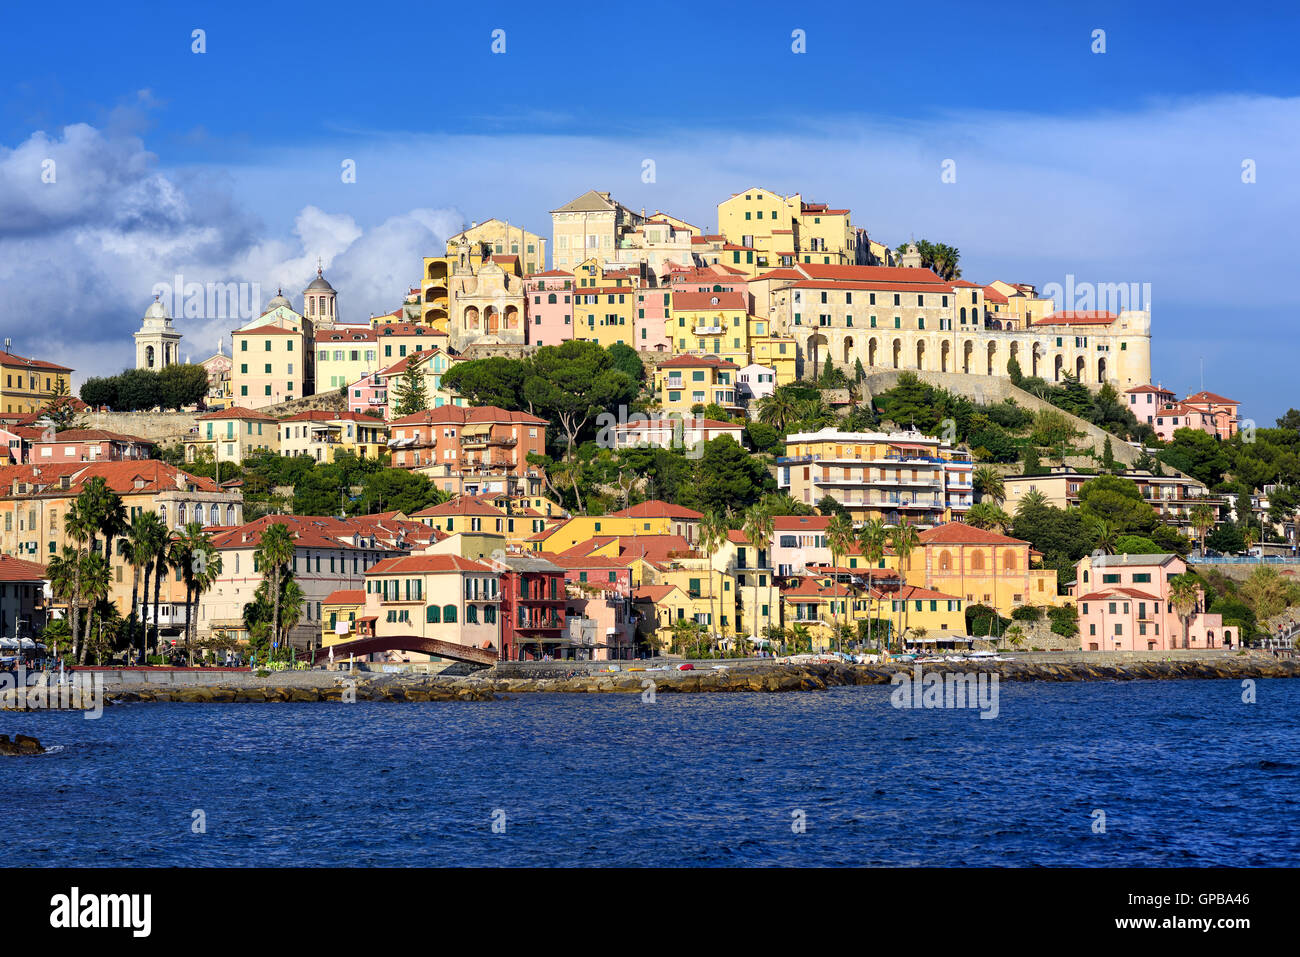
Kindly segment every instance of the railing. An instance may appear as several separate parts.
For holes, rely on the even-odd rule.
[[[1266,556],[1262,557],[1236,556],[1229,556],[1209,557],[1190,555],[1185,560],[1190,564],[1300,564],[1300,556]]]

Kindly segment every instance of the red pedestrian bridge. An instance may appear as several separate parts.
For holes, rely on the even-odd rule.
[[[328,662],[331,646],[334,650],[335,662],[346,659],[351,655],[362,656],[397,651],[416,652],[453,660],[490,666],[498,662],[498,652],[494,649],[483,649],[437,639],[414,636],[377,636],[348,641],[344,643],[321,648],[315,652],[313,663],[317,665]]]

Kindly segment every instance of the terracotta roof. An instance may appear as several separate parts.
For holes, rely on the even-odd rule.
[[[277,422],[278,420],[272,416],[242,407],[234,406],[226,409],[204,413],[196,416],[196,420],[223,420],[232,419]]]
[[[378,575],[412,573],[469,572],[495,574],[494,570],[488,566],[458,555],[443,554],[441,555],[416,555],[391,558],[380,561],[366,571],[367,577]]]
[[[795,531],[799,530],[816,531],[825,531],[829,525],[830,517],[820,515],[804,516],[792,515],[788,516],[774,516],[773,521],[774,531]]]
[[[68,429],[56,433],[52,442],[110,441],[140,443],[152,446],[156,444],[152,440],[136,436],[117,433],[101,429]]]
[[[918,539],[923,544],[971,544],[994,545],[1027,545],[1027,542],[991,531],[977,528],[960,522],[949,522],[918,533]]]
[[[295,548],[317,548],[392,551],[386,543],[379,541],[382,537],[375,529],[364,527],[365,523],[355,519],[340,519],[330,516],[310,516],[268,515],[250,522],[214,533],[211,540],[217,549],[254,548],[260,546],[262,533],[273,524],[285,524],[293,534]],[[349,539],[358,535],[376,538],[375,544],[354,545]]]
[[[699,521],[703,518],[702,513],[682,506],[672,504],[659,500],[650,500],[623,510],[611,513],[609,517],[642,518],[673,518]]]
[[[660,602],[669,594],[675,590],[679,590],[677,585],[651,585],[643,586],[634,590],[633,595],[634,599],[643,601],[648,600],[656,604]]]
[[[502,510],[490,504],[479,500],[472,496],[459,496],[450,501],[426,508],[412,514],[413,518],[445,516],[459,516],[463,515],[478,516],[505,517],[506,513]]]
[[[1118,316],[1107,311],[1062,311],[1053,313],[1037,321],[1034,325],[1049,325],[1054,324],[1077,325],[1087,325],[1108,324],[1117,320]]]
[[[19,559],[8,555],[0,554],[0,581],[11,582],[38,582],[44,580],[47,575],[46,567],[40,564]]]
[[[1239,402],[1208,391],[1203,390],[1183,399],[1183,403],[1204,402],[1222,404],[1239,405]]]
[[[1154,386],[1149,384],[1145,384],[1125,390],[1128,393],[1143,393],[1150,392],[1152,393],[1174,395],[1173,391],[1162,387]]]
[[[365,604],[365,591],[361,589],[346,589],[334,591],[323,600],[322,605],[330,605]]]
[[[708,367],[718,369],[739,369],[736,364],[728,360],[722,360],[714,356],[697,356],[683,355],[660,364],[659,368]]]
[[[693,310],[747,310],[747,294],[737,291],[705,291],[701,292],[689,291],[673,291],[672,296],[672,306],[674,310],[684,311]]]
[[[929,268],[817,264],[799,263],[794,268],[815,279],[833,279],[839,281],[852,281],[913,284],[928,284],[947,287],[949,283]]]
[[[0,469],[0,497],[10,497],[13,482],[26,483],[30,493],[66,496],[78,494],[91,479],[97,476],[103,477],[110,489],[120,494],[138,494],[177,490],[177,475],[183,476],[183,485],[202,491],[221,492],[220,487],[210,479],[194,476],[156,459],[110,462],[13,465]],[[60,480],[66,475],[69,479],[69,490],[62,490]],[[136,488],[137,478],[141,484]]]
[[[36,369],[41,369],[53,371],[72,372],[72,369],[47,361],[32,359],[0,350],[0,364],[8,366],[21,366]]]
[[[959,596],[949,594],[913,585],[905,585],[895,589],[873,589],[873,595],[898,600],[941,600],[954,601],[961,600]]]
[[[302,331],[267,325],[248,329],[239,329],[232,334],[236,336],[253,335],[303,335]]]
[[[489,423],[504,423],[547,426],[547,420],[519,411],[511,411],[492,406],[461,407],[453,406],[443,406],[436,409],[419,412],[390,421],[390,426]]]

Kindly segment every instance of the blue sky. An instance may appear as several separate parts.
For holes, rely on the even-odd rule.
[[[381,1],[364,4],[138,4],[132,14],[102,5],[10,6],[0,42],[0,320],[16,351],[65,359],[84,372],[111,372],[131,361],[130,339],[154,284],[180,272],[199,281],[248,280],[300,290],[319,256],[325,260],[347,320],[393,308],[427,256],[463,222],[499,216],[549,234],[548,211],[588,188],[608,189],[629,206],[668,210],[711,228],[719,199],[755,184],[853,208],[854,221],[893,246],[915,235],[960,246],[968,279],[1152,283],[1155,378],[1180,391],[1206,386],[1246,402],[1245,414],[1265,424],[1299,401],[1293,391],[1294,245],[1300,204],[1300,74],[1292,49],[1300,14],[1278,7],[1169,4],[1080,6],[955,4],[845,6],[614,4],[586,11],[531,3],[461,8]],[[181,326],[196,353],[209,354],[227,322]],[[59,182],[38,193],[31,178],[44,157],[58,159]],[[942,160],[956,161],[957,183],[939,182]],[[205,30],[207,53],[191,53],[191,30]],[[492,30],[505,30],[506,54],[490,53]],[[806,31],[807,53],[791,53],[792,30]],[[1091,53],[1093,29],[1106,30],[1106,53]],[[357,182],[341,183],[340,163],[355,160]],[[1242,160],[1257,163],[1257,182],[1241,183]],[[641,182],[642,160],[656,161],[656,182]]]

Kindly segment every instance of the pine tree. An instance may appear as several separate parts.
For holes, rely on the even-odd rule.
[[[393,390],[395,403],[394,414],[396,418],[427,410],[428,398],[424,380],[413,362],[409,362]]]
[[[860,358],[855,359],[855,378],[858,383],[864,380],[866,376],[865,370]]]
[[[832,361],[832,357],[828,354],[826,360],[822,375],[823,382],[830,383],[833,379],[834,371],[834,366]]]
[[[1114,457],[1111,439],[1108,435],[1104,443],[1102,458],[1102,466],[1108,472],[1114,472],[1116,468],[1116,461]]]
[[[1043,473],[1037,449],[1034,445],[1028,445],[1025,449],[1023,460],[1023,474],[1027,476],[1038,475]]]

